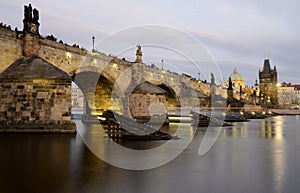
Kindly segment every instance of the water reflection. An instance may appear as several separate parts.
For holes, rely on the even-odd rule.
[[[55,192],[57,188],[63,187],[68,181],[70,154],[70,141],[76,136],[72,135],[43,135],[34,134],[36,135],[28,134],[1,134],[0,139],[1,143],[0,148],[0,169],[1,173],[0,178],[0,192],[4,193],[9,192]]]
[[[296,192],[300,189],[299,179],[300,139],[299,133],[300,117],[292,116],[278,116],[263,120],[253,120],[243,123],[236,123],[231,127],[224,127],[221,136],[215,145],[205,156],[201,157],[197,154],[201,140],[206,132],[212,132],[199,129],[192,142],[183,153],[166,165],[152,170],[134,171],[119,169],[104,162],[94,155],[85,145],[79,136],[61,135],[44,135],[20,134],[0,135],[0,193],[22,192],[65,193],[119,192],[126,193],[149,192],[170,192],[175,193],[190,192]],[[193,129],[187,126],[182,128],[188,130],[187,136],[193,135]],[[147,142],[151,144],[155,146],[160,142]],[[100,146],[101,151],[107,151],[104,146]],[[132,146],[144,145],[133,142]],[[173,129],[178,129],[175,125]]]
[[[253,134],[254,134],[254,131],[259,130],[259,136],[260,138],[269,139],[282,140],[284,137],[284,121],[283,123],[284,117],[282,116],[277,116],[279,117],[275,117],[259,120],[252,120],[249,122],[239,122],[233,123],[233,126],[225,127],[223,128],[221,137],[243,138],[247,138]]]
[[[260,134],[262,138],[272,139],[281,140],[283,139],[283,124],[282,117],[274,117],[273,119],[269,118],[262,121],[261,120],[260,129]]]
[[[268,141],[268,143],[258,142],[257,143],[263,145],[256,147],[262,149],[267,148],[268,151],[264,151],[265,154],[258,154],[259,157],[255,157],[251,160],[257,159],[261,159],[267,161],[266,166],[263,172],[273,180],[272,188],[273,192],[283,192],[283,189],[286,176],[286,150],[284,138],[285,130],[286,128],[286,132],[293,132],[289,131],[292,124],[288,124],[292,122],[298,118],[294,117],[277,116],[261,120],[251,120],[251,122],[238,123],[234,123],[233,127],[227,127],[223,128],[222,137],[243,138],[249,138],[255,139],[258,130],[260,139],[271,139],[275,141]],[[240,157],[241,160],[244,159]],[[296,131],[298,132],[298,128]],[[246,143],[246,141],[243,142]]]
[[[233,126],[225,127],[223,129],[222,133],[222,137],[226,137],[239,138],[247,138],[248,136],[248,124],[247,122],[243,122],[241,123],[233,123]]]
[[[279,193],[283,192],[283,187],[285,178],[286,164],[285,166],[286,162],[285,157],[286,157],[285,148],[285,144],[282,140],[282,135],[279,134],[282,132],[278,131],[278,133],[275,133],[274,138],[279,140],[281,141],[276,141],[271,148],[270,155],[272,163],[271,165],[273,172],[274,188],[274,192],[278,192]]]

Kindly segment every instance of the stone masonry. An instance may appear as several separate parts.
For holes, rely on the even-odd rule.
[[[6,120],[13,121],[49,121],[70,120],[71,116],[71,78],[65,73],[46,61],[34,55],[28,59],[21,57],[8,67],[4,72],[0,74],[0,120],[2,121]]]
[[[151,116],[165,116],[167,112],[165,108],[166,104],[166,91],[146,81],[136,86],[129,97],[129,109],[132,116],[134,118],[138,120],[150,119]]]

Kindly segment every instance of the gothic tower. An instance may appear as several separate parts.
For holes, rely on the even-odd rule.
[[[272,108],[277,108],[278,104],[278,94],[276,85],[277,83],[277,72],[276,67],[275,65],[273,69],[271,69],[269,59],[265,59],[262,71],[259,70],[259,89],[260,93],[259,94],[260,98],[260,102],[263,107]]]

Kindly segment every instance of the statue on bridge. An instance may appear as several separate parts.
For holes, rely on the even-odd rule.
[[[211,85],[215,85],[215,80],[214,75],[215,74],[211,73]]]
[[[231,78],[229,76],[229,81],[227,91],[227,98],[229,99],[233,99],[233,86]]]
[[[34,23],[38,23],[39,17],[39,13],[37,9],[35,7],[32,11],[32,7],[30,3],[29,6],[26,6],[25,4],[24,9],[24,21],[32,22]]]
[[[38,19],[39,21],[39,13],[37,9],[32,9],[32,7],[30,3],[29,6],[24,5],[24,17],[23,22],[24,26],[23,27],[23,31],[26,32],[32,33],[39,34],[38,30],[39,24]]]
[[[24,20],[29,21],[33,20],[32,19],[32,8],[30,3],[29,6],[26,6],[25,4],[24,9]]]
[[[233,86],[231,78],[229,76],[229,81],[227,90],[233,90]]]
[[[141,46],[139,43],[137,46],[136,54],[136,58],[135,62],[138,63],[142,63],[142,55]]]
[[[34,23],[38,23],[39,17],[39,13],[37,9],[33,9],[33,21]]]

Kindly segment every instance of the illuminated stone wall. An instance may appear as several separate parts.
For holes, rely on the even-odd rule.
[[[36,121],[59,120],[70,120],[71,114],[71,84],[70,80],[39,79],[18,79],[20,80],[12,79],[0,79],[0,96],[1,94],[0,103],[0,120],[23,121]]]
[[[155,101],[156,102],[162,103],[165,107],[166,105],[166,96],[164,95],[159,95],[151,93],[144,94],[140,93],[134,93],[130,96],[129,101],[129,107],[131,115],[135,118],[148,117],[155,115],[160,116],[164,115],[166,112],[164,108],[151,109],[152,110],[152,114],[151,116],[149,112],[150,108],[150,105],[153,104],[155,105]],[[157,105],[156,107],[162,107],[162,105]],[[155,108],[155,106],[153,107],[154,108]]]
[[[0,73],[5,70],[8,66],[8,65],[12,63],[18,58],[21,56],[22,56],[22,45],[23,41],[19,39],[16,38],[17,34],[16,32],[6,28],[0,27]]]
[[[21,57],[14,62],[0,74],[0,114],[1,112],[0,120],[21,121],[43,121],[70,120],[71,114],[71,79],[68,74],[38,56],[34,55],[29,58]]]

